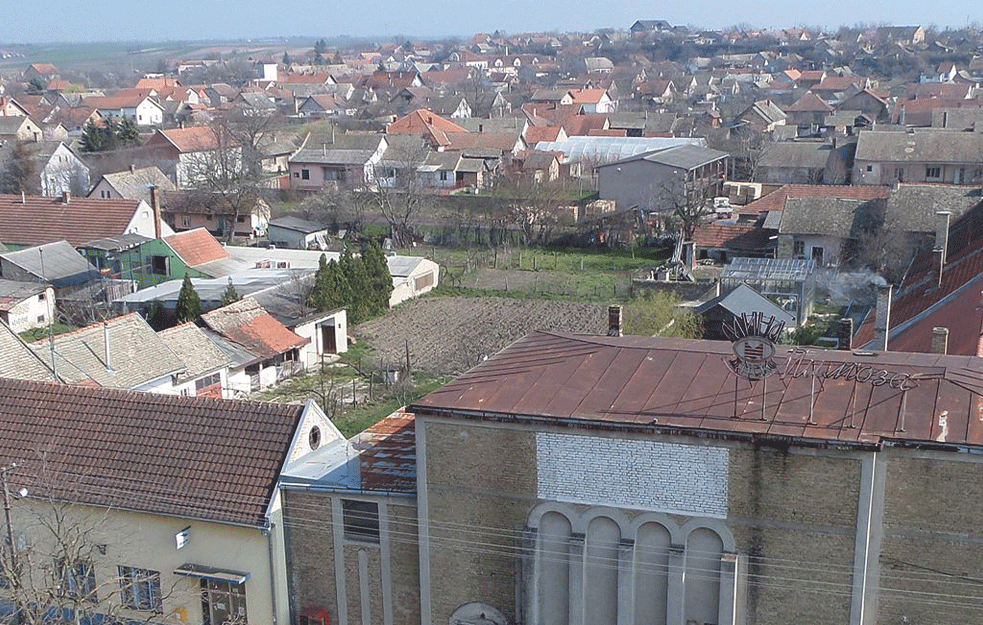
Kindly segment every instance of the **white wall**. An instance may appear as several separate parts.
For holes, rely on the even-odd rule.
[[[343,353],[347,351],[347,314],[346,310],[340,310],[327,317],[314,319],[292,328],[295,333],[304,338],[309,339],[309,343],[300,348],[300,359],[306,369],[320,363],[321,356],[324,352],[324,345],[321,327],[326,326],[333,327],[335,335],[336,353]]]
[[[44,327],[48,325],[54,314],[55,302],[54,288],[47,287],[45,292],[29,297],[13,306],[8,312],[5,317],[7,324],[13,332],[18,333],[34,328]]]

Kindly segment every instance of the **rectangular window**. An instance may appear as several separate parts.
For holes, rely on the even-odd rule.
[[[152,611],[156,613],[162,613],[162,602],[160,580],[160,572],[132,567],[118,566],[121,592],[121,601],[124,606],[130,609],[144,611]]]
[[[220,373],[216,373],[211,375],[200,378],[195,381],[195,387],[196,391],[200,391],[204,389],[209,386],[215,385],[220,383]]]
[[[298,178],[300,177],[300,173],[298,172],[294,172],[293,175],[294,178]]]
[[[56,568],[60,582],[59,589],[63,596],[78,600],[86,601],[95,603],[97,601],[94,568],[91,562],[82,561],[69,564],[64,558],[56,562]]]
[[[151,258],[152,273],[156,275],[169,275],[169,257],[162,255],[152,255]]]
[[[341,502],[343,506],[344,538],[352,540],[378,543],[380,538],[378,503],[346,499]]]
[[[804,256],[804,241],[796,240],[793,244],[793,254],[796,258]]]
[[[310,171],[307,169],[302,169],[301,172],[301,178],[304,180],[309,180],[310,178]]]
[[[866,171],[868,172],[872,172],[873,170],[873,166],[871,165],[867,165],[866,167]]]
[[[926,179],[936,179],[941,178],[941,167],[926,167]]]
[[[219,580],[202,578],[200,583],[202,602],[202,610],[205,625],[225,625],[230,623],[243,624],[247,623],[246,599],[245,588],[241,585]]]
[[[434,281],[434,276],[433,271],[429,273],[424,275],[416,278],[414,286],[417,291],[424,289],[433,285]]]

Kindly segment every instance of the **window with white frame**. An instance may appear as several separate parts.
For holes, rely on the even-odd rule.
[[[937,179],[941,178],[941,167],[926,167],[926,179]]]
[[[118,566],[122,605],[130,609],[142,611],[162,612],[162,600],[160,580],[160,573],[157,571],[126,566]]]

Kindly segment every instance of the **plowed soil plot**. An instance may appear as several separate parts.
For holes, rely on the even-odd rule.
[[[400,306],[385,316],[358,326],[356,333],[370,344],[384,365],[405,363],[406,342],[408,341],[412,369],[437,374],[456,374],[468,369],[534,330],[600,334],[607,331],[606,307],[600,304],[522,299],[444,297],[415,300]]]

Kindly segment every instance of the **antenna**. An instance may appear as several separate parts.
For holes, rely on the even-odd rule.
[[[51,355],[51,368],[53,376],[57,380],[56,367],[55,348],[53,334],[53,310],[49,308],[46,312],[48,316],[48,324],[49,344]],[[45,291],[47,290],[43,258],[43,246],[38,246],[39,254],[41,277],[42,284]],[[45,304],[47,309],[50,305],[51,299],[45,297]]]

